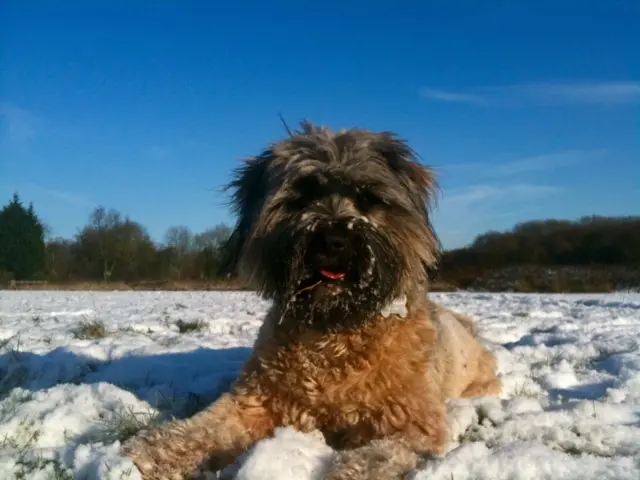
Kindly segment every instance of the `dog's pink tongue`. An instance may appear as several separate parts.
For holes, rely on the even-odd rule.
[[[339,280],[343,278],[344,278],[345,274],[344,272],[332,272],[325,270],[320,270],[321,275],[332,280]]]

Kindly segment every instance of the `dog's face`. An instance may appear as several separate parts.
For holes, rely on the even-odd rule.
[[[345,319],[371,316],[398,296],[420,283],[426,282],[428,270],[436,261],[439,245],[430,223],[429,208],[437,186],[433,174],[415,161],[413,153],[406,143],[389,133],[373,133],[362,130],[349,130],[334,134],[326,129],[304,124],[302,130],[283,141],[275,144],[240,168],[235,179],[228,187],[234,189],[233,203],[238,215],[238,222],[230,240],[230,253],[237,263],[239,272],[267,298],[274,299],[314,322],[339,322]]]

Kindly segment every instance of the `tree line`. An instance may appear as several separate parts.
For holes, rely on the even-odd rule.
[[[31,204],[25,206],[17,193],[0,211],[0,284],[13,280],[45,280],[56,283],[88,281],[110,282],[175,281],[203,281],[223,279],[222,267],[226,258],[225,245],[232,229],[222,223],[197,234],[184,226],[170,226],[161,242],[153,241],[144,226],[115,210],[98,207],[90,215],[87,223],[71,238],[46,238],[47,229]],[[538,266],[625,267],[640,270],[640,217],[604,217],[590,216],[573,221],[561,220],[547,220],[524,222],[505,232],[488,232],[477,237],[468,247],[444,251],[435,278],[461,287],[484,273],[514,266]]]
[[[588,216],[574,221],[562,220],[540,220],[521,223],[506,232],[491,231],[478,236],[468,247],[456,249],[444,252],[437,277],[464,287],[474,279],[490,271],[496,271],[516,266],[541,267],[581,267],[581,272],[588,268],[599,271],[625,268],[640,273],[640,216],[616,217]]]
[[[133,282],[165,280],[214,280],[220,278],[225,243],[232,229],[222,223],[199,233],[193,233],[187,226],[173,226],[167,230],[162,242],[154,242],[144,226],[116,210],[98,206],[91,213],[87,223],[71,238],[58,238],[46,239],[46,227],[34,211],[33,205],[25,206],[17,193],[12,200],[0,210],[0,284],[13,280],[45,280],[56,283],[87,281],[114,282]]]

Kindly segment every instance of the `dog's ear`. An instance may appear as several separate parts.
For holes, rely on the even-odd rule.
[[[376,146],[379,153],[387,162],[392,171],[401,178],[401,179],[415,198],[420,200],[421,205],[418,207],[430,210],[436,199],[439,189],[435,172],[429,168],[422,165],[418,162],[417,153],[410,147],[406,141],[399,138],[394,134],[389,132],[384,132],[379,135],[379,140]]]
[[[399,178],[406,188],[423,220],[428,235],[420,240],[424,246],[428,246],[429,254],[423,258],[422,262],[427,275],[436,268],[437,260],[442,246],[431,221],[430,214],[432,208],[437,199],[439,189],[435,172],[418,162],[418,156],[405,140],[398,138],[395,134],[388,132],[380,133],[377,148],[380,155],[386,160],[389,167]]]
[[[232,190],[230,205],[237,216],[236,224],[233,231],[225,245],[223,259],[220,272],[224,275],[237,274],[237,268],[243,252],[246,240],[250,233],[254,222],[262,209],[267,193],[267,172],[269,163],[273,160],[273,152],[269,149],[258,156],[246,160],[243,165],[235,170],[233,180],[225,187],[225,191]]]

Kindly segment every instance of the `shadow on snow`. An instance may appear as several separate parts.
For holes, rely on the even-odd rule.
[[[156,354],[152,355],[129,355],[113,360],[102,361],[77,354],[61,346],[43,355],[27,352],[10,352],[0,355],[0,400],[18,386],[32,392],[46,390],[59,384],[93,384],[103,382],[115,385],[132,393],[138,398],[161,410],[168,411],[179,417],[191,415],[212,402],[221,394],[227,391],[251,353],[252,348],[242,347],[215,349],[201,348],[186,352]]]

